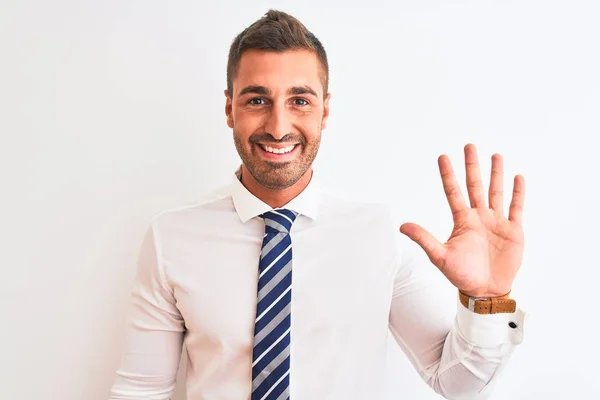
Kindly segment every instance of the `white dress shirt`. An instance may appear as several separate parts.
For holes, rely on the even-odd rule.
[[[467,310],[457,300],[449,314],[436,298],[436,293],[420,270],[433,268],[420,249],[400,233],[395,212],[387,206],[345,199],[320,187],[313,178],[308,187],[285,207],[299,213],[290,233],[293,245],[293,265],[290,394],[291,400],[374,400],[384,398],[387,336],[390,331],[423,380],[437,392],[450,399],[485,392],[496,379],[515,346],[522,342],[524,313],[520,310],[510,314],[480,315]],[[244,400],[250,398],[254,320],[256,311],[258,263],[264,231],[264,221],[256,216],[272,209],[253,195],[241,184],[237,170],[231,183],[196,204],[165,211],[153,218],[141,249],[122,359],[111,393],[111,400],[168,400],[172,396],[183,344],[187,351],[187,392],[189,400]]]

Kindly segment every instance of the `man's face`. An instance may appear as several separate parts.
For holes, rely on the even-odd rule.
[[[305,50],[297,50],[280,53],[254,50],[249,50],[242,55],[237,74],[233,80],[233,93],[227,93],[226,113],[228,125],[233,129],[235,146],[244,164],[250,173],[259,184],[267,188],[277,190],[284,189],[294,184],[308,172],[318,152],[322,130],[324,129],[329,110],[329,95],[323,96],[322,69],[318,58],[315,53]]]

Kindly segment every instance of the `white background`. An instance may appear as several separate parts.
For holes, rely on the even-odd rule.
[[[119,361],[123,326],[139,245],[151,217],[163,209],[189,202],[228,180],[239,161],[224,114],[225,67],[228,48],[235,35],[273,6],[299,17],[324,43],[331,61],[331,117],[316,164],[323,180],[335,187],[367,198],[389,202],[405,210],[408,217],[446,239],[452,224],[438,175],[436,159],[440,153],[449,153],[462,180],[462,145],[473,141],[479,148],[486,179],[492,152],[504,154],[509,192],[511,175],[523,173],[527,182],[525,225],[527,239],[525,259],[514,290],[519,305],[529,313],[523,345],[517,350],[496,389],[494,399],[590,399],[599,397],[598,364],[599,193],[600,75],[600,7],[594,1],[364,1],[249,2],[81,0],[1,0],[0,5],[0,173],[1,180],[0,399],[106,400]],[[390,350],[389,399],[436,399],[394,345]],[[175,400],[185,399],[182,378]]]

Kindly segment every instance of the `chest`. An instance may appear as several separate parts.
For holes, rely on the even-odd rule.
[[[324,337],[337,337],[350,331],[357,331],[362,326],[386,325],[393,282],[393,270],[389,253],[376,237],[348,232],[331,234],[322,229],[317,232],[309,229],[292,233],[292,331],[296,341],[317,336]],[[259,258],[262,244],[262,234],[247,234],[236,237],[213,238],[209,241],[204,240],[190,241],[183,245],[187,248],[173,254],[166,265],[170,282],[174,289],[177,306],[185,320],[188,331],[193,335],[216,342],[226,343],[230,346],[246,347],[252,343],[256,306]]]

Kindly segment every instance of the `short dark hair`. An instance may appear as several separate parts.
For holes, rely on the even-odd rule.
[[[245,51],[253,49],[277,52],[283,52],[287,50],[297,50],[304,49],[314,51],[320,61],[323,71],[322,82],[324,90],[324,95],[328,92],[329,70],[326,51],[317,37],[312,33],[296,18],[284,12],[271,9],[267,13],[236,36],[230,47],[227,66],[227,89],[230,95],[233,96],[233,80],[237,73],[241,57]]]

